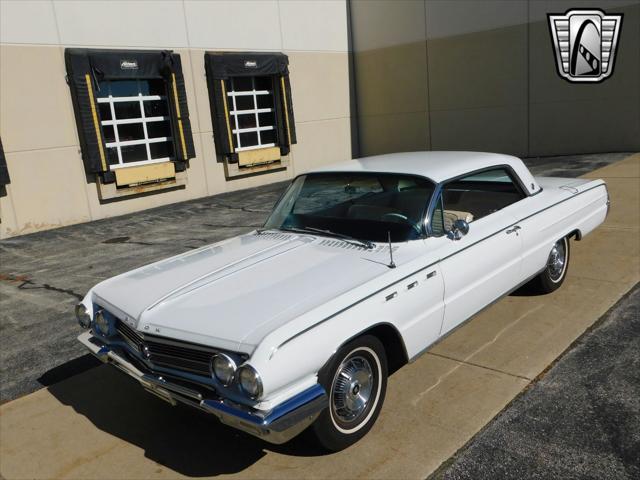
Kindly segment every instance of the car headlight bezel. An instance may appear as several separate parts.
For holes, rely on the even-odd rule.
[[[92,318],[89,311],[83,303],[78,303],[75,307],[75,315],[77,320],[81,327],[87,329],[91,328]]]
[[[223,353],[218,352],[211,357],[210,364],[210,370],[211,376],[222,384],[223,386],[227,387],[232,384],[236,377],[238,368],[236,362],[229,356]]]
[[[112,322],[109,317],[104,310],[99,310],[95,313],[94,320],[95,330],[101,335],[105,337],[111,336],[113,332],[113,326]]]
[[[237,376],[240,387],[244,394],[257,401],[263,395],[263,386],[261,377],[255,368],[248,364],[245,364],[238,369]]]

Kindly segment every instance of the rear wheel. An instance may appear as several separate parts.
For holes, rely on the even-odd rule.
[[[338,351],[328,366],[319,376],[320,383],[325,387],[329,397],[329,407],[322,412],[314,424],[312,429],[319,443],[328,450],[333,451],[341,450],[355,443],[367,433],[376,421],[385,398],[387,379],[387,362],[384,347],[376,337],[367,335],[348,343]]]
[[[548,258],[546,268],[531,282],[540,293],[550,293],[558,289],[565,280],[570,257],[570,245],[568,236],[556,241],[552,248]]]

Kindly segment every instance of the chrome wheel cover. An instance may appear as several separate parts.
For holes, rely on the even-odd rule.
[[[373,371],[370,362],[362,356],[353,356],[345,360],[338,369],[334,378],[332,389],[332,409],[334,414],[340,422],[347,424],[357,423],[366,411],[369,404],[372,399],[374,380]]]
[[[561,279],[564,273],[566,260],[566,254],[565,239],[559,241],[554,245],[548,258],[547,267],[551,279],[555,282]]]

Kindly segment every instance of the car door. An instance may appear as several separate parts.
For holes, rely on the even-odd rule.
[[[434,210],[431,225],[433,235],[441,234],[445,243],[441,248],[440,264],[445,286],[444,302],[445,310],[441,335],[446,333],[515,287],[519,282],[521,266],[521,232],[517,224],[513,205],[526,197],[514,179],[513,174],[505,167],[478,172],[444,184]],[[468,233],[457,240],[452,234],[453,222],[457,219],[465,220],[469,226]]]

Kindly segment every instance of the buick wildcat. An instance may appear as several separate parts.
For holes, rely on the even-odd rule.
[[[133,377],[142,387],[171,404],[183,403],[208,412],[224,423],[273,443],[284,443],[308,428],[326,450],[339,450],[354,443],[369,431],[383,407],[388,377],[489,304],[525,284],[542,293],[552,292],[565,282],[570,255],[570,239],[580,240],[605,220],[610,202],[604,181],[533,176],[520,159],[506,155],[464,152],[416,152],[371,157],[330,165],[295,177],[276,205],[261,229],[130,271],[96,284],[76,308],[76,319],[85,330],[78,338],[95,356]]]

